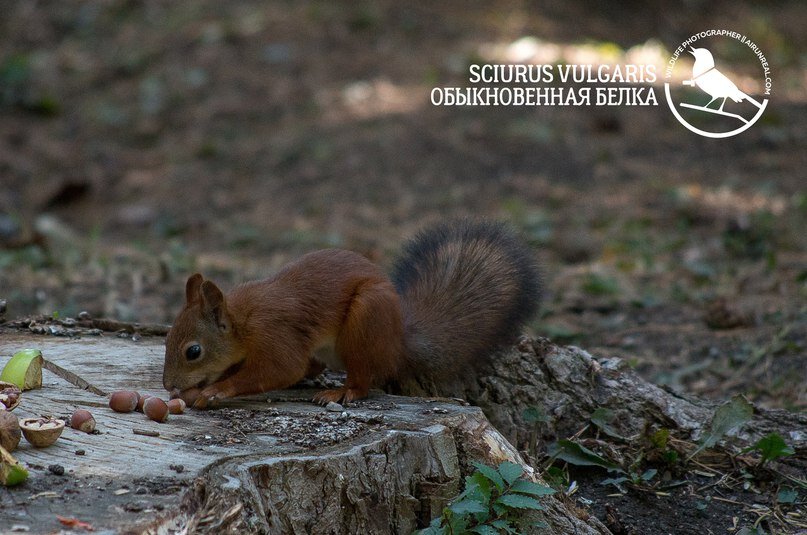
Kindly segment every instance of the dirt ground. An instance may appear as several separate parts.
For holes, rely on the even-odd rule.
[[[594,2],[212,2],[115,1],[107,2],[7,2],[0,26],[0,299],[6,300],[6,320],[37,313],[73,317],[81,311],[127,321],[169,323],[180,306],[185,277],[197,269],[226,286],[265,275],[305,251],[333,246],[353,249],[389,266],[404,240],[429,222],[464,215],[504,218],[519,228],[535,247],[545,273],[546,294],[541,313],[528,330],[600,355],[623,357],[647,378],[688,394],[721,400],[740,392],[764,408],[807,409],[807,193],[806,4],[797,1],[763,5],[755,2],[620,3],[598,13]],[[774,68],[774,96],[760,123],[739,136],[719,141],[697,137],[678,124],[663,104],[649,108],[499,107],[436,108],[428,102],[431,87],[467,84],[467,65],[528,35],[547,44],[624,51],[653,39],[670,50],[696,30],[728,27],[754,36]],[[704,521],[692,533],[724,533],[732,528],[733,509],[703,512]],[[661,533],[638,522],[635,533]],[[689,514],[692,508],[682,501],[675,514]]]

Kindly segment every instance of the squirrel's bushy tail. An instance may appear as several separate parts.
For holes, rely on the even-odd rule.
[[[405,330],[405,342],[410,372],[420,378],[424,375],[436,383],[463,374],[467,367],[482,359],[504,344],[512,342],[525,322],[535,313],[539,303],[541,288],[537,266],[530,249],[508,226],[500,223],[462,220],[427,229],[414,238],[405,248],[392,273],[392,280],[401,298]]]

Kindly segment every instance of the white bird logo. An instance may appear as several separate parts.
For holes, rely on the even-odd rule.
[[[696,48],[688,50],[695,58],[692,73],[692,79],[683,81],[683,85],[696,86],[713,98],[704,107],[696,107],[704,111],[722,112],[727,99],[731,98],[734,102],[749,101],[760,109],[761,104],[738,88],[732,81],[715,67],[714,59],[710,51],[704,48]],[[720,107],[716,110],[708,107],[719,98],[723,98]]]

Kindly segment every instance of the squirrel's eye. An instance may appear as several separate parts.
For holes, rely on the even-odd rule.
[[[200,357],[202,352],[201,346],[197,344],[193,344],[187,348],[185,353],[187,360],[191,361],[196,359]]]

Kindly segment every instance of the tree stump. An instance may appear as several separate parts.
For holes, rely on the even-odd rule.
[[[467,374],[441,392],[462,399],[395,396],[374,392],[369,399],[329,410],[309,402],[315,388],[300,388],[229,401],[214,409],[172,416],[166,424],[151,422],[140,413],[119,414],[107,409],[107,399],[82,390],[45,370],[43,388],[26,392],[15,414],[21,417],[48,414],[67,416],[77,407],[90,409],[97,419],[99,434],[89,435],[67,428],[55,446],[39,450],[23,443],[14,454],[31,469],[29,481],[16,488],[0,488],[0,525],[27,527],[33,534],[60,529],[58,515],[91,523],[95,528],[129,532],[152,532],[163,529],[187,529],[187,533],[409,533],[428,524],[461,489],[476,460],[493,466],[505,460],[521,464],[531,479],[537,476],[520,455],[535,438],[535,424],[525,420],[524,410],[539,405],[550,418],[540,429],[541,440],[569,437],[586,425],[594,409],[606,407],[618,414],[614,425],[624,437],[636,436],[652,426],[662,426],[698,438],[711,418],[716,404],[681,396],[644,381],[617,359],[596,359],[581,349],[526,338],[497,354],[489,366]],[[50,360],[106,392],[127,388],[162,397],[161,372],[164,351],[161,338],[141,338],[127,330],[115,336],[67,338],[22,334],[8,329],[0,332],[0,356],[7,357],[23,347],[37,347]],[[802,452],[807,438],[807,415],[757,410],[752,421],[734,432],[738,440],[747,442],[775,430]],[[535,533],[609,534],[600,521],[553,497],[546,497],[542,517],[547,527]],[[409,394],[428,394],[434,387],[412,383],[397,386]],[[62,465],[65,476],[51,474],[51,465]]]
[[[481,410],[458,400],[392,396],[379,393],[345,408],[322,408],[308,401],[316,389],[294,389],[251,398],[233,400],[211,410],[172,415],[164,425],[147,420],[141,413],[114,413],[107,406],[107,399],[75,386],[45,370],[42,389],[26,391],[14,415],[21,417],[49,414],[65,418],[77,407],[89,409],[97,421],[99,434],[87,434],[67,428],[55,445],[41,450],[24,443],[13,454],[30,468],[30,477],[22,486],[0,489],[0,525],[25,527],[32,533],[47,533],[61,528],[58,516],[90,523],[96,529],[136,532],[187,528],[189,533],[251,532],[268,533],[406,533],[428,524],[462,489],[464,476],[473,471],[473,460],[495,465],[505,460],[523,464],[529,478],[536,477],[510,443],[488,422]],[[165,397],[161,387],[162,339],[102,336],[71,339],[4,332],[0,335],[0,355],[7,357],[23,347],[38,347],[46,358],[105,392],[127,389]],[[608,533],[596,520],[583,520],[551,496],[545,500],[547,533]],[[64,468],[63,476],[52,474],[55,464]]]

